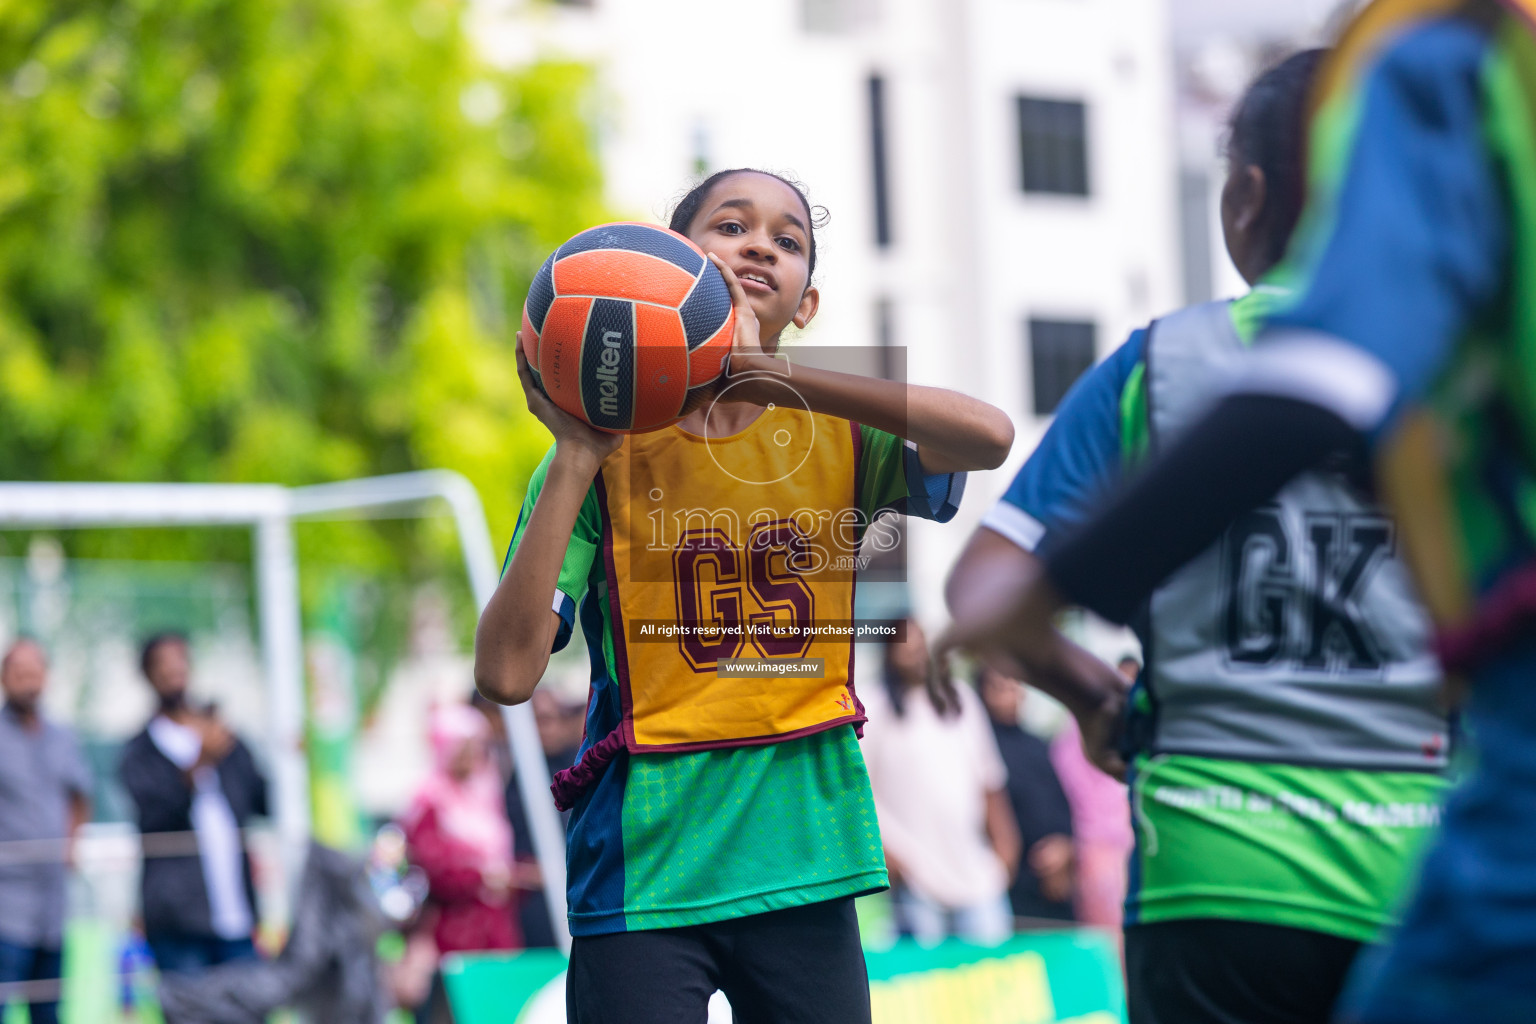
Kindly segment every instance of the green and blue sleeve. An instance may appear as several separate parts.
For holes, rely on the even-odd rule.
[[[957,512],[964,489],[966,473],[929,474],[924,471],[916,444],[890,433],[859,424],[859,506],[868,523],[881,512],[890,511],[909,516],[947,523]]]
[[[577,517],[558,576],[557,587],[552,599],[552,609],[560,616],[561,624],[551,650],[559,651],[569,643],[575,623],[576,609],[588,589],[590,575],[601,544],[602,517],[595,486],[588,489]],[[504,573],[521,541],[535,504],[541,491],[554,455],[553,445],[530,477],[527,491],[503,566]]]

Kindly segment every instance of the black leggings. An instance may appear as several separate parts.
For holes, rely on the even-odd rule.
[[[737,1024],[869,1024],[870,1010],[867,974],[852,897],[704,925],[574,938],[567,977],[567,1017],[569,1024],[705,1024],[710,996],[720,989],[729,1001]]]
[[[1331,1012],[1362,943],[1325,933],[1291,927],[1215,919],[1194,919],[1129,926],[1124,932],[1130,1024],[1329,1024]]]

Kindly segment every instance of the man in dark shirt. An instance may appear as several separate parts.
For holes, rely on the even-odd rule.
[[[1074,865],[1070,806],[1050,760],[1048,743],[1019,726],[1025,691],[1023,684],[987,668],[977,675],[977,688],[987,708],[993,731],[1008,774],[1007,793],[1020,829],[1025,856],[1008,895],[1016,918],[1073,921]]]
[[[208,709],[193,708],[187,697],[190,668],[187,639],[180,634],[166,633],[151,638],[144,645],[140,664],[158,699],[158,711],[142,732],[125,744],[118,775],[134,803],[145,852],[140,891],[146,939],[162,972],[188,972],[257,955],[251,937],[257,921],[250,864],[242,831],[253,817],[268,814],[267,785],[246,746]]]

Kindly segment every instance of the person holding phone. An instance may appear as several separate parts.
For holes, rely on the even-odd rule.
[[[243,830],[252,817],[268,815],[268,785],[244,743],[219,719],[215,706],[194,707],[187,698],[190,675],[189,643],[184,634],[167,632],[150,637],[142,647],[141,667],[158,700],[158,710],[141,732],[126,744],[119,766],[119,777],[134,803],[143,846],[141,894],[145,936],[161,972],[192,972],[223,963],[257,956],[252,936],[257,920],[251,868]]]

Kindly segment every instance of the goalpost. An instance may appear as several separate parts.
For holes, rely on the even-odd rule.
[[[250,527],[253,531],[259,644],[266,687],[276,830],[290,887],[298,880],[309,834],[308,769],[303,750],[305,705],[303,646],[292,522],[309,518],[417,516],[435,502],[445,502],[451,512],[477,609],[484,609],[498,582],[497,560],[478,494],[464,477],[448,470],[429,470],[296,488],[257,484],[0,483],[0,528]],[[549,796],[550,779],[530,705],[501,708],[557,943],[568,952],[570,939],[566,924],[564,836],[560,818]]]

